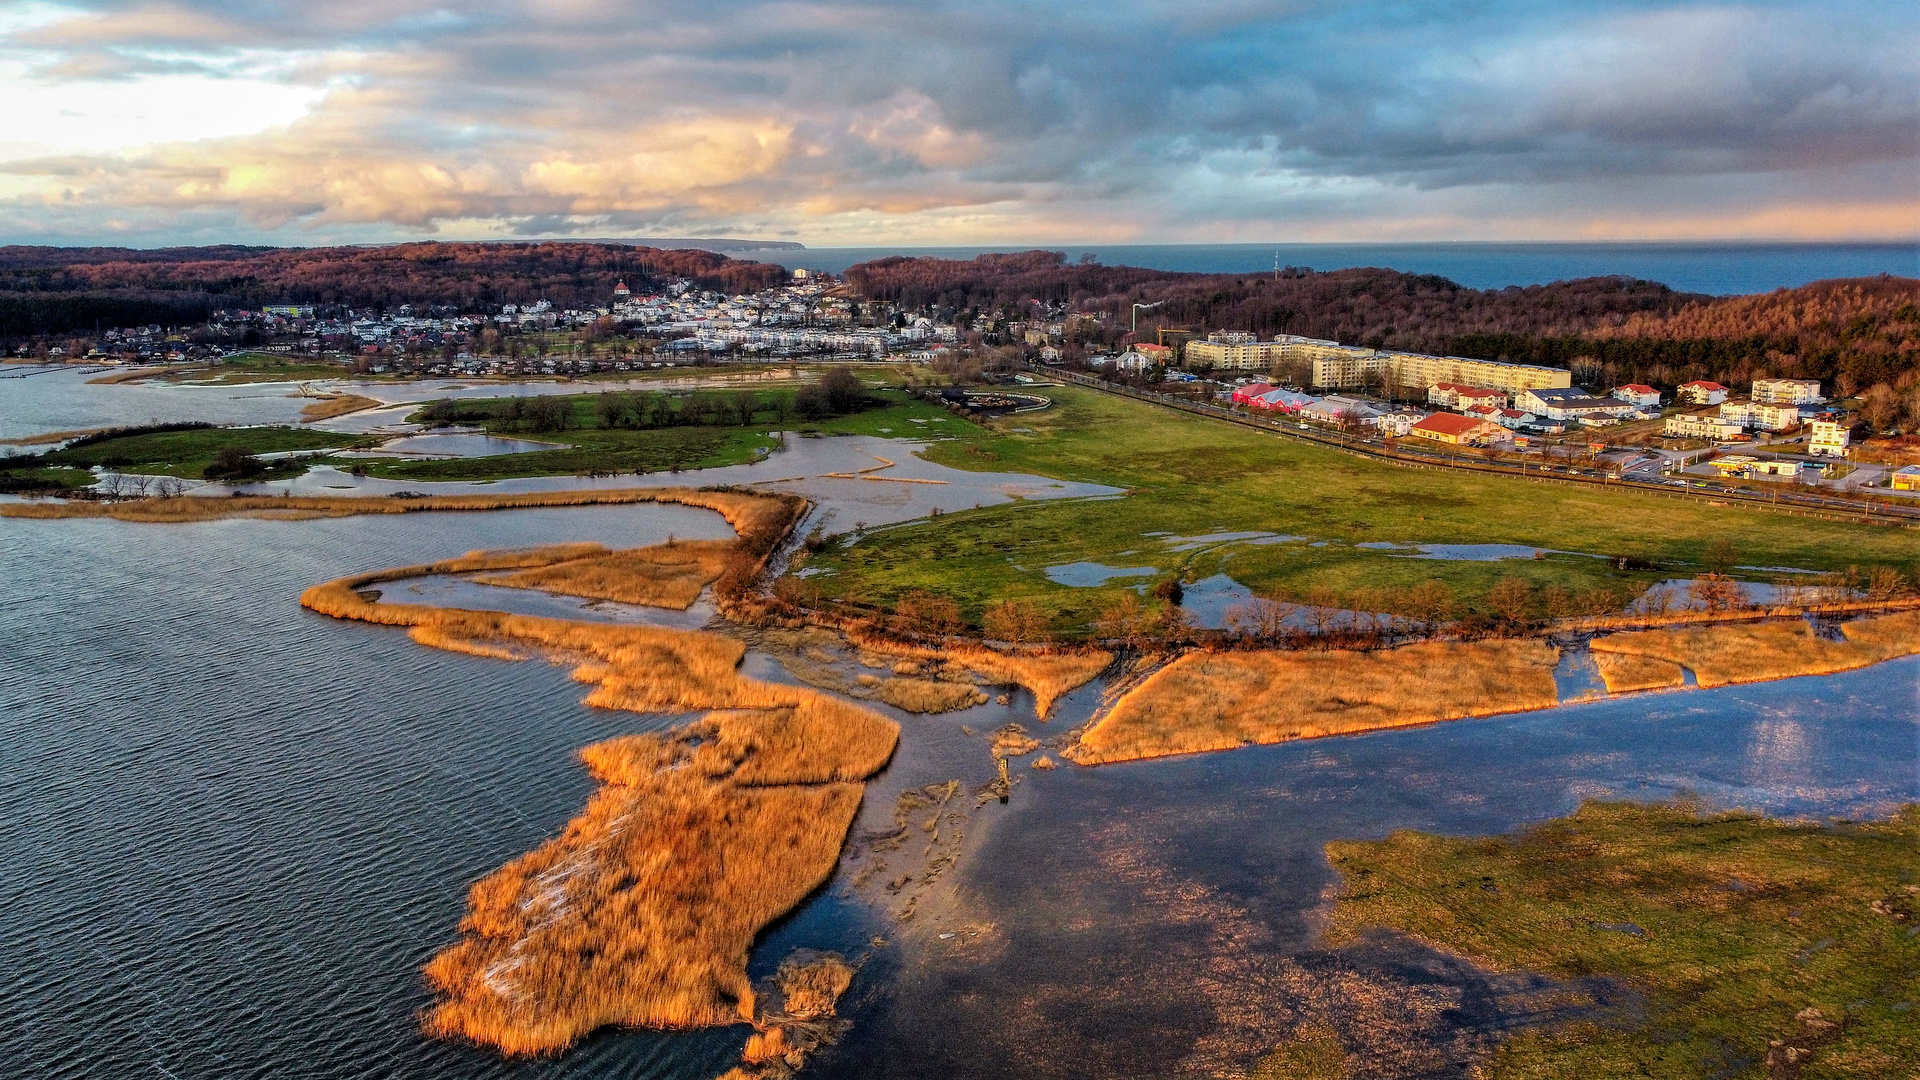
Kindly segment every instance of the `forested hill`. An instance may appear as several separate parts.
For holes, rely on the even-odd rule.
[[[163,249],[0,247],[0,334],[56,333],[73,329],[153,323],[182,324],[201,321],[214,308],[306,303],[393,307],[402,304],[451,304],[464,309],[548,299],[558,307],[603,305],[620,279],[636,289],[669,278],[688,278],[705,288],[737,293],[766,288],[784,279],[785,271],[777,265],[734,260],[708,251],[577,242],[532,243],[413,243],[387,246],[290,249],[223,246]]]
[[[1920,374],[1920,280],[1887,276],[1831,281],[1754,296],[1716,298],[1625,277],[1601,277],[1492,290],[1469,289],[1440,277],[1369,268],[1321,272],[1292,269],[1276,274],[1214,275],[1070,263],[1058,252],[1034,251],[964,260],[889,258],[851,267],[846,275],[850,288],[863,297],[976,312],[1031,313],[1033,300],[1106,313],[1125,323],[1134,302],[1162,304],[1139,315],[1143,338],[1158,327],[1252,331],[1264,337],[1289,333],[1362,345],[1572,367],[1590,386],[1639,381],[1670,387],[1699,377],[1740,385],[1757,376],[1802,376],[1838,382],[1849,391],[1885,382],[1906,390]]]

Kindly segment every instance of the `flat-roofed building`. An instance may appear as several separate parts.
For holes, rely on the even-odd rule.
[[[1775,379],[1765,379],[1752,382],[1750,397],[1755,403],[1795,405],[1816,404],[1825,401],[1820,392],[1821,383],[1817,380]]]
[[[1373,350],[1355,346],[1325,345],[1291,347],[1285,359],[1291,361],[1297,358],[1310,360],[1313,385],[1324,388],[1347,388],[1361,386],[1373,381],[1384,381],[1390,377],[1390,363],[1386,355]]]
[[[1810,424],[1809,454],[1813,456],[1838,457],[1845,458],[1850,454],[1850,429],[1840,420],[1816,419]]]
[[[1740,424],[1745,428],[1773,432],[1789,431],[1800,426],[1799,407],[1791,405],[1779,405],[1756,402],[1723,403],[1720,407],[1721,416]]]
[[[1510,394],[1537,388],[1563,388],[1572,386],[1569,369],[1457,357],[1443,357],[1394,351],[1384,353],[1393,380],[1402,387],[1429,387],[1442,383],[1500,390]]]
[[[1730,440],[1741,436],[1744,430],[1739,423],[1713,414],[1683,414],[1669,417],[1665,420],[1664,435],[1673,438],[1700,438],[1722,441]]]

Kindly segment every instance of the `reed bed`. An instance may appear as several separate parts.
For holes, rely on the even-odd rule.
[[[1553,671],[1559,651],[1538,639],[1469,642],[1429,642],[1370,652],[1318,651],[1192,652],[1145,679],[1085,732],[1066,756],[1079,764],[1091,765],[1367,731],[1468,717],[1551,707],[1557,700]]]
[[[1866,618],[1843,624],[1844,642],[1820,638],[1803,619],[1621,633],[1593,640],[1591,647],[1597,655],[1624,654],[1667,661],[1693,671],[1700,686],[1710,687],[1851,670],[1920,651],[1920,611]]]
[[[1004,652],[982,645],[954,642],[936,648],[907,643],[856,629],[848,631],[849,641],[861,648],[883,655],[958,665],[993,684],[1025,687],[1036,696],[1036,718],[1045,719],[1056,699],[1089,682],[1110,666],[1115,654],[1099,650],[1069,650],[1042,652]]]
[[[301,603],[323,614],[406,628],[421,644],[502,659],[537,655],[573,665],[574,679],[593,685],[588,704],[648,712],[702,712],[706,715],[671,732],[620,737],[584,748],[581,760],[602,786],[560,835],[474,884],[459,941],[429,961],[424,975],[440,996],[422,1020],[432,1034],[469,1039],[517,1056],[557,1052],[598,1027],[616,1025],[680,1028],[750,1021],[763,1026],[762,1049],[789,1039],[781,1018],[760,1018],[746,972],[748,953],[758,931],[796,906],[830,877],[870,776],[883,767],[897,745],[898,725],[873,712],[809,689],[758,682],[737,673],[745,646],[721,635],[648,626],[579,623],[498,612],[376,602],[368,588],[383,581],[440,573],[542,570],[617,557],[596,545],[566,545],[515,552],[474,552],[438,563],[351,576],[308,589]],[[757,518],[749,500],[732,503],[730,519],[756,530],[760,548],[790,524],[789,510]]]
[[[874,689],[875,695],[881,700],[909,712],[920,713],[941,713],[985,703],[988,697],[970,683],[928,679],[895,677],[882,680]]]
[[[432,959],[424,974],[443,999],[426,1013],[425,1027],[435,1035],[467,1038],[518,1056],[558,1051],[598,1027],[613,1025],[685,1028],[753,1021],[757,1010],[745,967],[754,936],[827,881],[862,797],[858,783],[756,787],[714,780],[686,770],[666,770],[633,784],[611,784],[599,790],[561,835],[481,880],[472,888],[461,941]]]
[[[668,544],[604,553],[539,568],[477,578],[481,582],[492,585],[544,591],[619,602],[685,610],[695,602],[703,590],[720,576],[736,546],[733,541],[679,541]]]
[[[1608,693],[1612,694],[1659,689],[1677,688],[1684,685],[1684,670],[1681,665],[1668,660],[1633,654],[1600,651],[1592,654]]]
[[[303,407],[301,413],[302,421],[310,423],[382,406],[383,402],[360,395],[341,394],[323,397]]]

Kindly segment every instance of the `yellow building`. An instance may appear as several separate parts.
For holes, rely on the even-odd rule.
[[[1566,388],[1571,386],[1571,372],[1567,369],[1456,357],[1441,357],[1399,352],[1386,352],[1385,356],[1394,379],[1400,386],[1424,388],[1441,383],[1449,383],[1502,390],[1512,394],[1531,389]]]
[[[1908,465],[1895,470],[1890,477],[1890,485],[1893,489],[1911,491],[1920,490],[1920,466]]]

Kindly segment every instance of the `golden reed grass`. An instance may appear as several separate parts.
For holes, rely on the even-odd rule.
[[[340,394],[323,397],[303,407],[301,413],[302,421],[309,423],[336,417],[381,406],[383,402],[360,395]]]
[[[1684,685],[1684,670],[1680,665],[1667,660],[1633,654],[1599,651],[1592,654],[1608,693],[1613,694],[1658,689],[1678,688]]]
[[[719,577],[736,545],[731,541],[699,540],[610,552],[510,574],[485,576],[477,579],[487,584],[552,592],[617,602],[683,609],[690,607],[705,588]]]
[[[1693,671],[1700,686],[1709,687],[1852,670],[1920,651],[1920,611],[1865,618],[1842,624],[1843,641],[1831,641],[1816,635],[1803,619],[1621,633],[1593,640],[1591,647],[1597,654],[1625,654],[1670,662]]]
[[[874,689],[875,695],[885,702],[909,712],[920,713],[941,713],[985,703],[989,698],[970,683],[895,677],[883,680]]]
[[[584,748],[580,758],[602,786],[560,835],[474,884],[459,941],[429,962],[424,974],[440,996],[422,1022],[435,1035],[471,1039],[515,1056],[556,1052],[598,1027],[614,1024],[674,1028],[750,1021],[772,1031],[780,1018],[759,1018],[745,966],[755,935],[827,881],[864,792],[860,782],[883,767],[897,744],[898,726],[883,716],[813,690],[758,682],[738,674],[745,646],[721,635],[645,626],[579,623],[498,612],[376,602],[368,586],[425,574],[543,570],[617,557],[596,545],[564,545],[516,552],[475,552],[442,562],[345,577],[307,590],[301,604],[327,615],[407,628],[421,644],[505,659],[537,655],[574,665],[574,679],[592,685],[588,704],[646,712],[705,712],[701,718],[670,733],[624,736]],[[790,525],[796,509],[789,501],[693,491],[763,549]]]
[[[855,627],[847,631],[848,640],[862,649],[888,656],[955,664],[996,685],[1021,686],[1035,695],[1036,718],[1044,720],[1057,698],[1088,683],[1113,663],[1113,653],[1097,650],[1069,650],[1038,652],[1004,652],[981,645],[955,642],[936,648],[905,643]]]
[[[1390,728],[1475,716],[1550,707],[1558,701],[1553,671],[1559,652],[1538,639],[1470,642],[1429,642],[1370,652],[1320,651],[1192,652],[1148,677],[1087,730],[1066,756],[1078,763],[1090,765]]]

